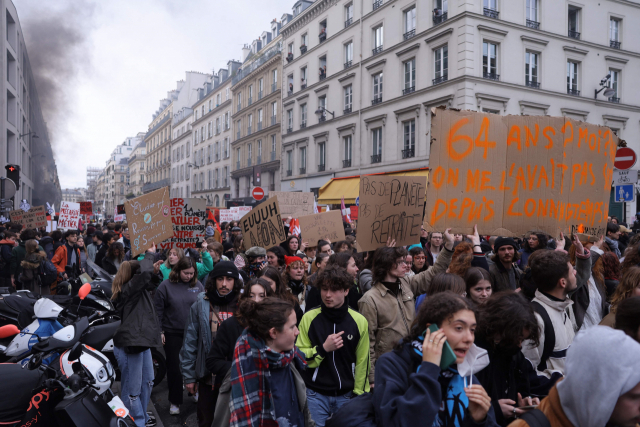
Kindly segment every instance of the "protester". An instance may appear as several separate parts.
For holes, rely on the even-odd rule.
[[[629,268],[622,276],[620,283],[617,287],[616,290],[611,299],[610,313],[606,316],[604,318],[600,324],[606,326],[615,327],[615,317],[618,305],[625,300],[636,296],[640,296],[640,267],[636,266]]]
[[[121,230],[122,230],[122,237],[117,241],[122,244],[123,244],[125,253],[130,250],[131,250],[131,245],[129,237],[130,237],[128,227],[124,226],[123,226]]]
[[[76,244],[78,248],[80,253],[81,265],[82,272],[88,272],[88,266],[87,259],[89,258],[87,248],[85,244],[85,241],[83,236],[79,236]]]
[[[21,264],[26,256],[26,251],[25,242],[29,240],[35,240],[36,234],[34,230],[30,229],[26,229],[21,232],[19,244],[12,249],[11,254],[11,265],[10,269],[11,273],[11,281],[14,287],[18,290],[22,289],[19,279],[22,268]],[[42,247],[38,245],[38,251],[44,251]]]
[[[280,272],[284,271],[286,266],[285,261],[285,253],[284,249],[280,246],[275,246],[268,249],[266,253],[267,253],[267,261],[270,266],[277,268]]]
[[[545,417],[550,426],[573,427],[596,427],[605,426],[636,427],[640,419],[640,357],[640,344],[622,332],[600,326],[596,326],[577,335],[566,357],[566,377],[555,385],[551,390],[548,397],[541,402],[537,409],[544,418],[539,421],[533,422],[533,414],[527,414],[512,423],[511,427],[523,427],[543,424]]]
[[[296,256],[300,257],[304,256],[304,251],[307,246],[307,242],[302,242],[298,236],[290,235],[280,246],[284,249],[287,256]]]
[[[428,266],[434,266],[438,256],[442,249],[443,243],[443,233],[439,232],[431,232],[429,234],[428,241],[425,246],[426,256]]]
[[[352,397],[369,391],[368,377],[369,369],[369,340],[367,319],[349,307],[347,297],[353,287],[353,275],[337,264],[332,264],[323,270],[318,277],[316,288],[320,289],[321,307],[307,310],[300,324],[300,333],[295,344],[306,357],[308,368],[301,373],[307,388],[307,398],[311,415],[317,426],[323,427],[327,419]]]
[[[40,279],[40,270],[42,261],[46,259],[46,254],[44,251],[40,251],[38,243],[34,238],[25,242],[26,255],[21,264],[22,270],[19,277],[19,281],[24,289],[36,293],[43,295],[49,295],[50,291],[49,287],[43,285]]]
[[[507,237],[497,237],[493,246],[493,252],[496,254],[490,259],[494,262],[489,267],[496,293],[505,290],[514,290],[518,288],[522,271],[516,264],[519,260],[520,255],[516,250],[517,245],[514,239]]]
[[[319,253],[324,253],[328,255],[330,255],[333,253],[330,242],[326,240],[319,240],[317,246],[318,250],[316,251]]]
[[[334,244],[334,251],[335,253],[346,252],[352,253],[353,250],[351,244],[350,244],[345,240],[341,241],[339,241]]]
[[[163,281],[158,288],[154,297],[155,310],[157,314],[158,324],[161,328],[162,343],[165,349],[167,366],[167,378],[169,391],[170,415],[178,415],[180,411],[179,405],[183,403],[182,376],[180,370],[179,354],[184,340],[184,333],[188,318],[190,307],[198,300],[198,294],[206,290],[197,279],[198,275],[196,263],[192,258],[182,257],[174,266],[167,280]]]
[[[427,270],[429,266],[427,265],[425,251],[420,245],[414,245],[409,249],[409,253],[412,257],[412,261],[411,270],[416,274],[420,273]]]
[[[211,256],[212,262],[214,266],[221,261],[229,261],[229,258],[223,255],[224,248],[221,243],[212,238],[206,238],[206,250],[209,254]],[[204,261],[204,255],[203,258]]]
[[[218,263],[209,275],[205,292],[198,294],[196,302],[191,306],[184,334],[184,340],[180,354],[180,366],[184,383],[189,393],[197,396],[197,418],[199,427],[210,427],[213,421],[214,411],[220,384],[224,375],[217,382],[211,372],[207,371],[204,362],[211,348],[211,344],[218,338],[217,334],[224,322],[232,317],[236,309],[238,296],[241,286],[238,270],[232,262],[224,261]]]
[[[603,271],[607,302],[609,303],[616,289],[619,284],[621,264],[617,256],[611,252],[604,252],[601,256],[603,267]]]
[[[233,246],[232,257],[231,259],[235,262],[237,257],[240,256],[244,256],[245,249],[243,236],[239,235],[237,235],[232,237],[233,239]]]
[[[352,278],[352,285],[348,293],[347,302],[349,307],[358,312],[358,302],[362,296],[362,292],[359,287],[357,282],[358,270],[352,252],[342,252],[331,255],[328,260],[327,266],[337,266],[345,270]],[[310,286],[307,298],[307,306],[309,309],[321,306],[321,294],[319,286]]]
[[[628,298],[620,302],[617,307],[615,315],[615,329],[621,330],[640,343],[640,296],[633,296],[635,297]]]
[[[615,253],[618,258],[621,258],[623,250],[620,249],[618,240],[620,236],[620,226],[616,223],[611,222],[607,224],[607,227],[605,241],[611,250],[611,251]]]
[[[133,418],[137,427],[144,427],[150,419],[146,411],[154,381],[153,363],[150,349],[161,346],[160,328],[158,324],[154,305],[150,292],[155,290],[160,281],[158,275],[160,262],[153,263],[156,247],[154,245],[146,251],[143,261],[124,261],[112,283],[112,299],[121,319],[121,323],[114,336],[114,352],[121,374],[121,394],[123,402]]]
[[[164,280],[169,279],[170,274],[174,266],[178,264],[180,260],[186,258],[183,248],[173,247],[167,252],[167,258],[160,268],[160,271]],[[203,250],[202,255],[202,263],[196,263],[198,275],[197,280],[204,279],[204,277],[212,271],[213,267],[213,261],[210,254],[207,250],[208,246],[206,242],[203,242],[202,246]]]
[[[292,293],[296,298],[303,313],[306,308],[306,302],[308,294],[307,285],[307,277],[304,263],[301,258],[295,257],[285,256],[286,268],[282,275],[284,281],[288,286]]]
[[[63,237],[63,231],[58,229],[53,231],[50,235],[53,241],[53,254],[54,252],[54,255],[58,248],[64,244]]]
[[[482,268],[472,267],[467,272],[465,279],[466,297],[470,299],[479,305],[485,304],[493,292],[492,277],[488,271]]]
[[[66,271],[66,266],[71,266],[75,276],[79,276],[81,273],[81,260],[80,253],[76,244],[78,236],[78,230],[67,230],[64,235],[65,244],[59,247],[55,252],[55,254],[51,261],[55,266],[61,278],[67,281],[68,277]]]
[[[245,253],[247,259],[247,263],[243,268],[250,280],[260,275],[260,271],[267,265],[268,265],[266,259],[267,254],[265,249],[259,246],[255,246],[248,249]]]
[[[528,265],[528,258],[533,252],[547,248],[548,238],[546,234],[539,232],[530,232],[528,238],[524,241],[523,248],[519,251],[519,255],[518,266],[522,269]]]
[[[95,262],[99,267],[104,268],[102,262],[107,253],[108,250],[111,244],[115,241],[115,237],[113,233],[109,232],[103,233],[102,240],[102,244],[96,254]]]
[[[42,237],[39,241],[40,246],[43,247],[48,259],[51,260],[55,252],[54,249],[54,244],[53,239],[49,234],[45,233],[44,237]],[[5,231],[5,233],[5,240],[7,236]]]
[[[102,267],[106,272],[110,274],[115,275],[124,259],[125,252],[123,244],[119,242],[113,242],[109,247],[106,255],[102,261]]]
[[[4,232],[4,238],[0,242],[0,287],[8,287],[13,286],[11,280],[11,256],[13,248],[17,246],[16,238],[16,234],[8,230]]]
[[[373,399],[377,425],[393,426],[435,425],[449,427],[468,425],[497,426],[491,401],[485,390],[473,373],[481,370],[488,362],[488,358],[475,359],[483,351],[473,346],[476,323],[476,315],[473,303],[468,299],[446,291],[427,299],[412,322],[410,331],[398,345],[394,340],[394,350],[382,355],[377,363]],[[452,365],[441,369],[442,352],[446,340],[456,357]],[[440,328],[433,333],[427,328],[434,323]]]
[[[95,231],[92,236],[92,244],[88,245],[87,249],[90,260],[95,263],[97,254],[103,245],[102,238],[103,240],[103,233],[100,231]]]
[[[579,286],[577,290],[570,296],[574,303],[572,310],[576,330],[583,330],[599,324],[608,313],[609,309],[609,305],[606,299],[606,290],[603,272],[603,261],[599,258],[603,253],[601,249],[603,242],[601,238],[596,244],[592,245],[591,256],[591,270],[584,286]],[[577,268],[576,255],[577,247],[574,243],[569,249],[570,263]],[[577,240],[582,244],[587,242],[587,236],[581,235],[582,240]],[[558,242],[563,243],[562,235]]]
[[[330,256],[324,253],[319,253],[315,258],[312,265],[311,271],[313,272],[308,278],[308,286],[313,287],[317,277],[320,273],[326,266],[329,260]]]

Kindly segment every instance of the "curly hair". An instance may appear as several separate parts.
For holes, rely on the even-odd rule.
[[[541,249],[546,249],[548,241],[548,236],[540,231],[531,231],[525,235],[527,236],[536,235],[538,239],[538,245],[534,250],[529,246],[527,237],[523,240],[523,249],[527,252],[534,252]]]
[[[637,244],[628,248],[627,249],[627,253],[621,265],[620,275],[624,275],[626,271],[632,267],[636,266],[640,264],[640,243]]]
[[[620,276],[620,263],[618,258],[616,254],[612,252],[608,252],[603,254],[600,258],[603,263],[603,272],[605,279],[619,280]]]
[[[488,345],[495,346],[498,341],[502,346],[510,348],[520,348],[525,332],[529,333],[528,339],[533,343],[535,347],[539,346],[540,334],[539,325],[531,305],[524,296],[511,290],[507,290],[492,295],[479,309],[478,324],[475,332],[484,338]]]
[[[615,313],[619,304],[624,300],[632,297],[636,288],[640,286],[640,267],[634,266],[623,272],[620,282],[611,298],[611,309],[610,311]]]
[[[125,253],[123,244],[118,242],[113,242],[109,247],[106,256],[111,259],[115,260],[117,259],[121,264],[124,259],[124,257]],[[116,257],[116,250],[119,250],[119,253]]]
[[[453,292],[458,295],[464,294],[466,288],[464,280],[459,275],[448,273],[438,273],[433,279],[426,293],[427,297],[430,297],[438,293],[449,291]]]
[[[345,270],[347,269],[335,264],[333,265],[329,265],[320,272],[314,284],[314,285],[318,290],[322,290],[323,288],[327,288],[332,291],[344,290],[345,291],[350,289],[354,284],[354,278]]]
[[[305,268],[305,264],[304,261],[294,261],[286,267],[282,274],[282,277],[284,281],[287,286],[292,280],[290,274],[290,269],[295,266],[302,265],[303,269],[305,269],[303,275],[302,282],[304,285],[306,290],[307,280],[307,272]]]
[[[268,297],[258,303],[251,299],[244,299],[239,306],[237,312],[247,327],[250,333],[266,342],[271,339],[270,330],[274,328],[281,333],[291,313],[295,309],[292,302],[272,297]]]
[[[464,279],[468,270],[471,266],[474,256],[472,253],[467,253],[466,252],[459,254],[456,259],[451,261],[448,271],[453,274],[457,275]]]
[[[445,291],[434,295],[428,298],[421,304],[417,313],[411,325],[409,335],[395,346],[396,349],[401,349],[405,343],[410,343],[418,338],[424,331],[428,324],[436,324],[440,327],[443,322],[450,319],[458,312],[462,310],[471,310],[477,318],[477,310],[475,305],[471,300],[449,291]]]
[[[373,255],[372,264],[372,272],[373,282],[375,283],[384,281],[389,271],[396,268],[397,264],[396,260],[399,258],[403,258],[407,255],[407,251],[402,247],[383,247],[377,249]]]

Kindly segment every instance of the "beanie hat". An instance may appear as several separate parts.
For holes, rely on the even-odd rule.
[[[303,261],[300,257],[294,256],[285,256],[285,263],[287,267],[294,262],[298,261],[302,262]]]
[[[512,246],[516,251],[517,245],[514,239],[510,237],[498,237],[495,242],[494,245],[494,253],[497,253],[500,247],[505,246]]]
[[[209,274],[209,278],[215,278],[224,276],[227,277],[231,277],[235,279],[239,279],[239,273],[237,268],[232,261],[219,261],[215,266],[211,273]]]

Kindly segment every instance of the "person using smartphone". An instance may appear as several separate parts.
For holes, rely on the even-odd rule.
[[[472,354],[476,325],[475,305],[468,299],[450,292],[444,292],[432,296],[422,304],[411,326],[410,334],[395,346],[394,350],[383,355],[377,360],[373,401],[378,425],[399,426],[435,425],[448,427],[481,425],[486,427],[497,426],[495,416],[490,397],[474,375],[461,376],[459,369],[463,363],[468,367],[482,369],[474,362],[476,354]],[[429,328],[436,324],[438,329],[434,332]]]

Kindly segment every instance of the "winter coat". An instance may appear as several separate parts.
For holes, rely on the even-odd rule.
[[[189,317],[190,307],[197,301],[199,293],[204,292],[204,288],[198,280],[193,287],[191,284],[180,281],[175,283],[165,279],[160,285],[154,295],[154,301],[158,324],[163,332],[177,334],[183,334]]]
[[[499,260],[488,267],[493,280],[493,288],[492,292],[494,293],[506,290],[513,290],[518,289],[520,277],[523,273],[521,269],[514,263],[510,271],[505,268]],[[515,281],[514,287],[511,283],[511,272],[513,272],[513,276]]]
[[[46,252],[36,252],[26,256],[24,260],[21,263],[22,270],[18,279],[24,289],[26,289],[34,291],[39,290],[41,283],[39,273],[42,260],[46,259]]]
[[[39,245],[43,247],[48,259],[50,260],[52,259],[55,252],[54,249],[54,244],[53,239],[49,236],[45,236],[39,241]]]
[[[114,302],[121,319],[121,324],[114,336],[114,344],[120,348],[132,346],[136,347],[161,348],[162,346],[158,321],[150,291],[155,291],[160,282],[159,277],[153,273],[153,267],[154,253],[147,253],[140,263],[140,272],[134,275],[129,282],[123,285],[121,291]]]
[[[56,251],[54,256],[51,261],[55,266],[58,273],[63,274],[65,273],[65,269],[69,258],[67,246],[66,244],[62,244]],[[79,275],[81,271],[81,259],[79,249],[74,245],[73,249],[76,253],[76,262],[75,266],[76,272]]]
[[[112,275],[113,275],[117,274],[118,268],[116,265],[115,260],[111,258],[107,257],[104,257],[102,261],[102,268],[108,273]]]
[[[8,279],[11,277],[11,255],[12,251],[15,246],[15,242],[6,239],[0,241],[0,255],[4,261],[5,265],[3,269],[0,272],[0,277]]]
[[[394,295],[382,283],[376,282],[370,290],[365,293],[358,303],[360,313],[367,319],[369,335],[371,368],[369,379],[373,383],[375,372],[375,363],[378,357],[390,351],[399,340],[410,334],[410,326],[415,316],[415,296],[426,293],[433,279],[437,274],[445,272],[450,263],[453,252],[443,247],[437,259],[436,264],[425,271],[410,278],[400,278],[400,286],[398,294]]]
[[[89,257],[90,260],[95,263],[98,246],[94,243],[90,243],[92,244],[87,245],[87,249]]]
[[[585,286],[580,286],[571,296],[571,298],[574,302],[573,309],[577,331],[581,328],[584,320],[585,314],[591,302],[589,294],[589,284],[585,282]],[[603,318],[609,313],[609,304],[607,301],[606,291],[596,284],[597,291],[600,295],[601,303],[601,307],[599,307],[602,313]],[[595,264],[600,257],[602,253],[598,248],[594,247],[590,250],[591,262],[591,266],[595,265]],[[589,277],[591,276],[591,271],[589,271]]]
[[[548,396],[542,400],[538,408],[541,412],[542,411],[549,421],[551,426],[556,427],[574,427],[563,411],[558,392],[557,386],[554,386],[550,391]],[[517,419],[508,426],[513,427],[529,427],[529,424],[525,421],[521,419]]]
[[[197,301],[191,306],[188,319],[185,328],[183,346],[179,355],[181,370],[185,384],[193,383],[211,374],[207,369],[205,360],[210,352],[212,342],[217,339],[217,334],[212,333],[209,319],[210,307],[210,300],[204,291],[198,295]],[[230,304],[222,307],[218,306],[212,307],[217,315],[225,320],[231,317],[237,306],[237,297]],[[217,327],[222,327],[220,322]],[[221,375],[220,381],[225,376]]]
[[[17,279],[19,277],[22,270],[21,263],[24,259],[26,255],[26,249],[24,241],[20,241],[18,246],[16,246],[12,249],[11,256],[11,276]],[[44,251],[42,247],[38,245],[38,251]]]

